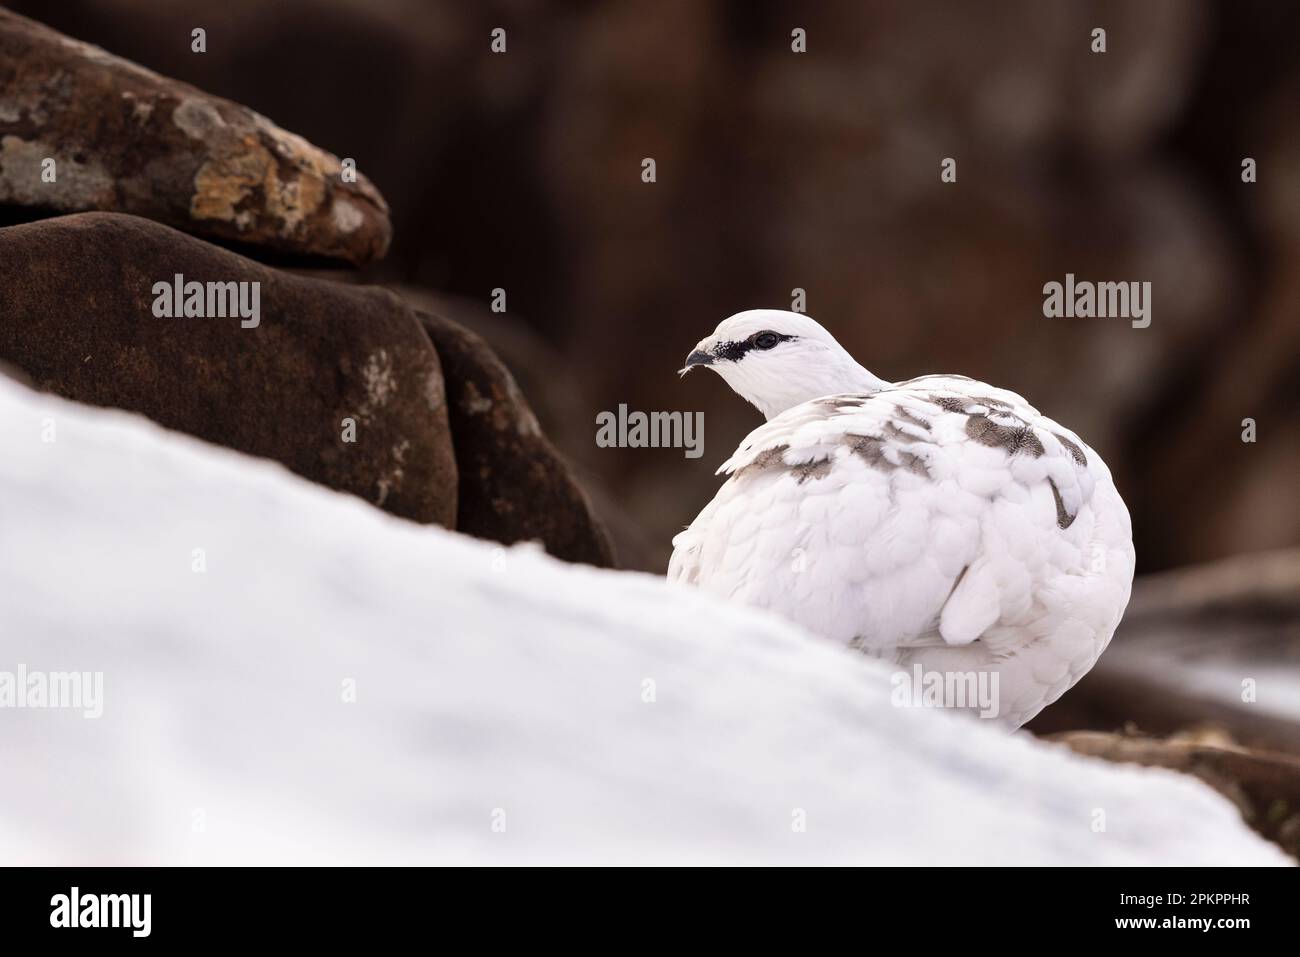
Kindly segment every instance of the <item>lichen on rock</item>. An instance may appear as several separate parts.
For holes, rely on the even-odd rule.
[[[362,174],[345,181],[340,159],[245,107],[205,93],[0,8],[0,202],[68,212],[95,210],[125,212],[143,216],[202,236],[260,246],[295,255],[335,259],[360,264],[383,257],[392,237],[388,208],[381,194]],[[42,176],[44,159],[54,159],[56,175],[51,183]]]

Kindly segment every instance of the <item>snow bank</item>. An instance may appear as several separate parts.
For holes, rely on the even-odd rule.
[[[357,500],[312,486],[274,465],[215,449],[128,415],[67,404],[0,379],[0,670],[103,672],[103,716],[89,720],[78,710],[0,708],[0,859],[3,863],[720,862],[1269,864],[1286,859],[1244,826],[1232,806],[1198,782],[1167,772],[1111,766],[949,715],[890,707],[887,670],[776,621],[640,575],[564,566],[528,548],[504,549],[392,518]]]

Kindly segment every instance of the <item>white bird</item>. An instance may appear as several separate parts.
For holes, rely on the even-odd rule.
[[[683,374],[697,365],[711,368],[767,418],[717,471],[731,476],[689,527],[674,538],[668,579],[780,614],[819,635],[924,674],[948,678],[996,674],[996,718],[1018,728],[1086,674],[1108,644],[1128,602],[1135,563],[1129,514],[1101,457],[1074,433],[1041,414],[1017,394],[959,375],[928,375],[891,384],[860,366],[821,325],[803,314],[754,309],[727,318],[689,354]]]

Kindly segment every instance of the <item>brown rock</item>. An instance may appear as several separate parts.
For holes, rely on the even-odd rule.
[[[429,313],[419,315],[440,356],[447,382],[449,420],[461,479],[456,528],[464,533],[509,544],[526,540],[539,540],[550,554],[565,560],[603,566],[613,565],[612,550],[604,528],[595,517],[586,498],[568,468],[542,432],[535,417],[508,370],[478,336],[448,320]]]
[[[382,289],[348,286],[288,275],[148,220],[119,214],[85,213],[0,229],[0,287],[5,290],[0,320],[0,360],[18,367],[38,387],[78,401],[139,412],[163,425],[253,455],[274,459],[307,479],[357,495],[399,516],[454,527],[457,480],[440,363],[412,310],[393,294]],[[177,273],[187,282],[260,282],[260,322],[246,329],[241,318],[161,318],[155,315],[155,283],[172,283]],[[355,423],[355,442],[343,441],[347,420]]]
[[[544,432],[571,472],[607,533],[617,568],[661,572],[667,561],[665,541],[651,537],[626,503],[611,492],[600,474],[601,456],[615,450],[598,448],[594,441],[593,415],[589,413],[582,379],[571,375],[564,357],[551,340],[534,329],[526,320],[512,313],[495,313],[481,301],[408,285],[390,286],[418,311],[441,316],[482,339],[523,391]]]
[[[206,94],[0,8],[0,202],[62,211],[103,210],[129,212],[210,237],[267,247],[282,252],[363,263],[384,256],[391,232],[386,202],[364,175],[344,183],[340,160],[245,107]],[[55,160],[56,181],[43,181],[45,159]]]
[[[525,275],[544,279],[555,276],[555,249],[539,247],[535,231],[537,199],[529,193],[536,179],[521,160],[533,151],[517,134],[532,123],[530,107],[546,96],[545,71],[554,58],[543,38],[565,36],[569,16],[544,5],[515,5],[504,22],[493,5],[444,0],[225,0],[215,17],[211,0],[132,0],[131,16],[124,16],[120,0],[78,0],[65,4],[42,0],[6,0],[2,5],[198,88],[248,106],[341,155],[354,157],[373,182],[382,184],[394,227],[394,243],[384,262],[397,266],[393,274],[444,287],[452,276],[463,290],[506,284],[522,306]],[[509,55],[493,54],[489,33],[497,25],[510,28]],[[190,31],[198,25],[207,28],[208,50],[200,56],[190,52]],[[493,249],[493,263],[483,262],[483,248]]]
[[[592,443],[592,430],[587,427],[587,416],[582,394],[583,385],[579,378],[567,374],[563,355],[549,338],[512,313],[495,313],[482,301],[410,285],[386,284],[418,312],[444,318],[479,338],[502,363],[527,399],[545,434],[570,463],[575,463]]]

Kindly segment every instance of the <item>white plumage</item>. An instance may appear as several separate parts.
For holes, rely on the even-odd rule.
[[[1091,668],[1117,626],[1129,598],[1134,562],[1129,515],[1100,456],[1071,431],[1042,415],[1017,394],[961,376],[933,375],[891,384],[862,369],[813,319],[793,313],[759,310],[732,316],[692,352],[686,368],[707,364],[769,417],[718,470],[730,477],[690,527],[676,537],[668,577],[728,598],[774,611],[833,641],[926,673],[997,673],[997,718],[1017,727],[1057,698]]]

